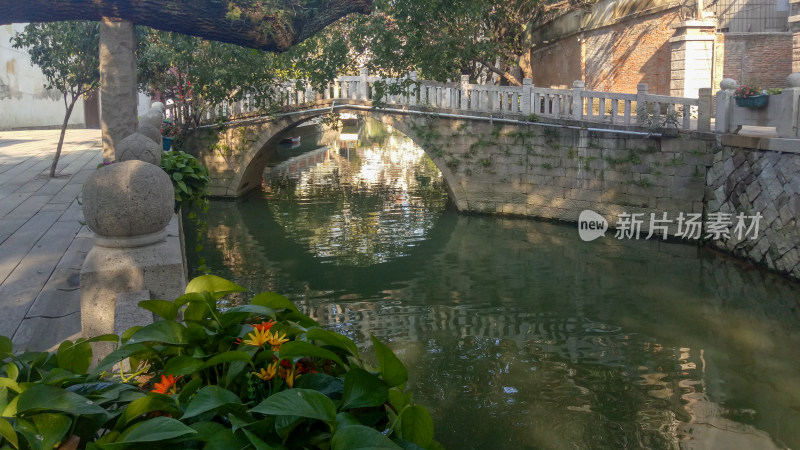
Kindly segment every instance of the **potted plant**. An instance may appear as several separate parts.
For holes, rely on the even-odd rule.
[[[767,105],[768,100],[768,96],[765,92],[751,86],[744,85],[736,89],[734,96],[737,106],[751,108],[761,108]]]
[[[180,134],[181,130],[179,126],[170,121],[163,121],[161,128],[161,133],[163,137],[162,141],[163,143],[163,151],[169,151],[176,136]]]

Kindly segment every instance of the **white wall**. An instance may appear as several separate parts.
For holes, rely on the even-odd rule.
[[[25,51],[14,49],[11,45],[11,38],[15,32],[22,32],[25,24],[0,25],[0,130],[16,128],[41,127],[61,127],[66,110],[61,92],[55,91],[44,90],[45,78],[39,69],[31,64],[29,56]],[[79,100],[76,104],[71,116],[70,125],[80,127],[85,125],[83,100]]]

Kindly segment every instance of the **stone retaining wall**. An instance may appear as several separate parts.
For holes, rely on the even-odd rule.
[[[710,246],[730,253],[737,257],[751,261],[795,279],[800,279],[800,228],[797,221],[800,216],[800,147],[784,146],[783,151],[755,150],[760,147],[777,147],[777,139],[758,139],[726,134],[722,140],[723,147],[714,154],[713,166],[709,170],[707,178],[707,214],[720,213],[736,216],[743,212],[746,216],[762,215],[756,239],[749,238],[741,239],[735,233],[729,239],[710,241]]]

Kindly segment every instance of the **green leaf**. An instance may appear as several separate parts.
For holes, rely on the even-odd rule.
[[[270,415],[291,415],[312,418],[330,422],[335,421],[336,411],[336,407],[332,400],[317,391],[296,388],[279,392],[269,397],[250,411]]]
[[[408,374],[404,365],[388,347],[373,336],[370,336],[379,361],[381,375],[390,387],[399,386],[407,382]]]
[[[200,377],[196,377],[186,384],[178,395],[178,398],[181,404],[186,403],[188,400],[204,383],[203,379]]]
[[[183,179],[183,174],[180,172],[173,172],[172,176],[173,180],[178,181],[184,180]]]
[[[129,339],[128,344],[147,342],[156,342],[168,344],[183,344],[187,343],[185,333],[185,327],[179,323],[171,320],[165,320],[163,321],[158,321],[144,327],[138,331]]]
[[[203,361],[187,355],[179,355],[173,357],[168,360],[164,367],[164,374],[177,376],[184,375],[188,375],[202,369],[204,364]]]
[[[403,392],[396,388],[389,389],[388,397],[390,402],[394,407],[398,411],[402,410],[405,406],[407,402],[406,403],[406,398]]]
[[[172,418],[161,416],[137,424],[127,430],[121,435],[116,444],[142,442],[152,442],[163,441],[189,435],[196,434],[197,431]],[[118,445],[112,445],[116,448]]]
[[[82,396],[54,386],[36,384],[31,386],[19,395],[18,399],[17,410],[18,414],[36,410],[48,410],[65,412],[73,415],[94,414],[107,415],[105,409],[97,405],[92,401]]]
[[[203,364],[202,368],[206,368],[215,366],[219,364],[232,362],[236,361],[251,362],[251,355],[245,352],[241,351],[227,351],[214,356]]]
[[[217,276],[211,275],[204,275],[193,279],[188,284],[185,291],[187,293],[197,293],[208,292],[218,299],[232,292],[244,292],[246,289],[234,283]]]
[[[249,441],[253,446],[257,450],[277,450],[276,447],[273,447],[267,444],[262,440],[258,438],[255,434],[245,429],[242,430]]]
[[[307,339],[312,340],[317,340],[337,347],[347,351],[349,353],[354,356],[358,356],[358,349],[355,343],[347,337],[337,333],[319,328],[312,328],[306,332]]]
[[[70,429],[72,422],[69,417],[59,414],[51,414],[38,414],[29,418],[17,420],[17,428],[25,437],[33,449],[53,449],[55,445],[62,441]]]
[[[18,379],[19,373],[19,369],[17,365],[12,362],[5,364],[4,369],[7,377],[15,381]]]
[[[192,399],[182,417],[182,420],[202,414],[209,411],[213,411],[229,405],[242,405],[240,398],[232,392],[217,386],[212,385],[204,387],[198,391],[194,398]]]
[[[334,399],[340,398],[343,391],[343,383],[342,379],[322,373],[307,373],[296,379],[294,387],[314,390]]]
[[[59,367],[63,369],[68,370],[77,374],[84,374],[90,367],[92,359],[92,351],[90,343],[86,341],[73,343],[72,341],[66,340],[59,345],[57,353],[57,362]]]
[[[402,448],[395,444],[391,440],[375,429],[361,425],[352,425],[338,429],[332,438],[331,445],[331,450],[358,450],[363,449],[382,450],[397,450]]]
[[[345,376],[341,408],[342,410],[346,409],[379,406],[388,400],[388,384],[376,376],[360,368],[352,368]]]
[[[205,450],[221,450],[244,449],[249,448],[249,443],[246,437],[241,433],[234,433],[229,429],[224,429],[216,433],[209,438],[206,445],[202,448]]]
[[[191,191],[183,181],[177,181],[177,185],[181,190],[182,191],[188,194],[191,194]]]
[[[337,355],[331,351],[307,342],[299,341],[290,341],[285,343],[280,347],[279,358],[284,359],[296,357],[304,357],[306,356],[319,357],[331,360],[341,365],[345,365]]]
[[[19,447],[17,435],[12,425],[4,418],[0,418],[0,436],[1,436],[10,443],[16,448]]]
[[[180,410],[174,399],[166,395],[155,393],[148,393],[148,394],[129,403],[121,415],[117,423],[117,429],[121,430],[130,422],[138,418],[142,415],[154,411],[162,411],[170,413],[178,413]]]
[[[427,447],[432,443],[434,432],[434,426],[431,416],[425,408],[419,405],[413,405],[404,409],[400,416],[400,434],[403,439],[409,440],[422,447]]]
[[[13,342],[8,337],[0,335],[0,358],[4,358],[5,356],[13,354]]]
[[[251,305],[258,305],[263,306],[277,310],[282,310],[287,309],[299,312],[298,308],[294,304],[293,302],[286,297],[276,293],[270,292],[266,292],[255,295],[251,301]]]
[[[111,353],[107,356],[92,370],[91,375],[97,375],[110,369],[117,363],[127,358],[135,355],[151,353],[152,349],[142,344],[126,344]]]
[[[12,390],[18,393],[21,393],[22,391],[20,387],[16,381],[9,378],[0,378],[0,388],[7,388]]]
[[[138,306],[150,311],[166,320],[174,320],[177,316],[178,312],[178,308],[173,302],[162,300],[146,300],[138,302]]]
[[[276,313],[271,309],[267,307],[259,305],[241,305],[228,309],[224,314],[245,313],[257,314],[262,316],[274,318]]]

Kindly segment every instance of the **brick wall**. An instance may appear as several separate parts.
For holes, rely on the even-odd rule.
[[[786,78],[792,71],[792,33],[753,33],[749,34],[717,33],[715,43],[715,67],[714,86],[715,90],[719,88],[719,82],[724,78],[732,78],[740,84],[755,84],[763,88],[786,87]]]
[[[595,90],[636,93],[638,83],[648,83],[650,93],[669,95],[670,83],[670,57],[671,49],[668,41],[675,31],[669,26],[679,20],[675,8],[654,14],[622,21],[616,24],[573,35],[533,51],[532,61],[534,76],[533,81],[536,86],[571,87],[573,80],[585,80],[587,89]]]
[[[532,52],[533,84],[537,86],[559,88],[572,88],[573,81],[583,80],[584,66],[582,54],[583,50],[579,33],[537,49]]]

